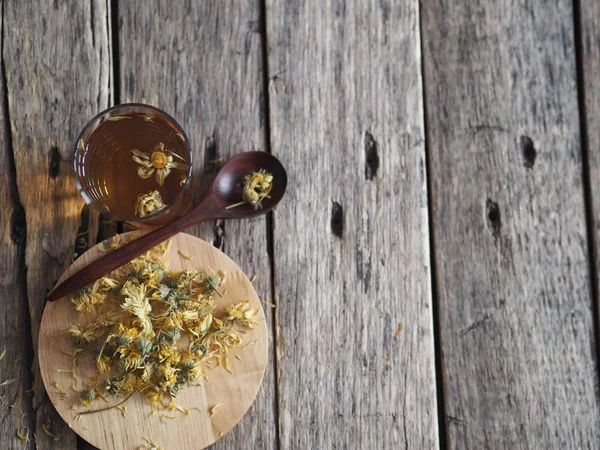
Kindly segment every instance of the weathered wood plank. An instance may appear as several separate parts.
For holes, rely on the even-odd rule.
[[[579,21],[581,61],[582,76],[580,80],[582,84],[580,88],[583,95],[583,115],[581,119],[583,123],[584,141],[587,145],[587,152],[589,172],[589,185],[591,192],[592,231],[595,248],[595,267],[597,271],[600,266],[600,233],[600,187],[598,183],[600,176],[600,46],[600,36],[598,32],[600,24],[600,3],[590,0],[580,0],[574,3],[579,5],[577,21]],[[600,276],[596,276],[595,280],[597,284]],[[597,287],[596,293],[600,291],[600,286]]]
[[[423,44],[427,119],[433,193],[433,217],[446,405],[449,448],[496,448],[529,449],[599,448],[600,442],[597,363],[593,332],[577,100],[572,3],[566,0],[540,3],[437,0],[422,3]]]
[[[363,449],[437,448],[438,442],[426,181],[418,2],[354,1],[299,2],[268,0],[267,5],[268,55],[272,153],[281,158],[290,173],[289,193],[275,213],[274,251],[276,274],[281,448]]]
[[[10,131],[6,108],[6,81],[4,77],[4,61],[2,61],[0,100],[0,168],[0,197],[2,204],[0,211],[0,223],[4,225],[0,241],[0,298],[4,299],[0,321],[0,383],[8,383],[0,388],[0,441],[3,447],[12,450],[32,449],[32,444],[28,445],[17,437],[17,429],[24,433],[34,426],[32,402],[30,397],[26,395],[25,390],[31,387],[32,379],[30,368],[32,355],[26,295],[24,288],[24,257],[25,241],[24,216],[15,178]],[[3,43],[3,21],[0,21],[0,49]],[[21,408],[14,408],[10,406],[19,404]]]
[[[263,81],[261,47],[261,37],[259,33],[260,1],[247,2],[192,2],[148,1],[142,9],[138,4],[127,2],[119,3],[119,25],[121,102],[133,101],[149,103],[164,109],[179,121],[190,138],[194,153],[198,200],[215,175],[218,164],[210,161],[231,156],[247,150],[265,150],[265,119],[263,105]],[[270,266],[267,245],[265,217],[249,221],[204,224],[187,231],[219,246],[251,276],[256,270],[261,272],[255,283],[258,293],[265,300],[271,302]],[[267,369],[263,385],[255,403],[243,420],[214,447],[236,449],[250,447],[265,449],[276,447],[275,389],[274,369],[271,364]],[[271,314],[267,311],[269,325]]]
[[[71,169],[73,144],[79,131],[91,117],[109,104],[111,71],[107,0],[71,4],[56,2],[5,2],[4,7],[4,33],[3,58],[6,74],[10,123],[19,191],[26,216],[27,246],[25,256],[27,271],[27,292],[34,347],[37,348],[38,330],[46,292],[71,261],[79,217],[83,201],[76,188]],[[34,362],[35,391],[34,398],[36,444],[38,449],[76,449],[76,438],[54,410],[45,393],[37,366]],[[50,425],[60,438],[59,444],[42,431],[43,424]]]

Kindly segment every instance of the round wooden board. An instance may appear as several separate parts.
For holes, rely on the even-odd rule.
[[[144,444],[144,438],[150,438],[166,450],[189,449],[201,449],[215,442],[238,423],[255,399],[264,375],[268,354],[267,329],[263,309],[256,292],[248,278],[230,258],[207,242],[193,236],[181,233],[172,238],[170,249],[165,256],[170,271],[179,271],[189,268],[200,270],[212,269],[225,271],[227,275],[224,297],[215,299],[217,316],[226,306],[246,300],[251,300],[253,307],[258,310],[257,324],[243,336],[243,343],[230,352],[230,374],[222,367],[203,370],[208,380],[200,379],[201,386],[186,387],[177,395],[176,404],[191,411],[189,416],[177,411],[167,413],[175,415],[176,419],[160,418],[166,411],[159,410],[155,415],[151,415],[151,408],[141,394],[136,394],[125,403],[128,414],[124,417],[118,409],[77,417],[79,412],[89,409],[79,406],[80,395],[72,390],[73,379],[70,374],[55,371],[71,369],[71,358],[62,351],[73,351],[69,338],[54,339],[58,333],[83,320],[66,298],[46,305],[42,319],[39,337],[39,363],[44,384],[51,400],[59,413],[72,429],[88,442],[103,450],[121,449],[136,449]],[[80,257],[65,273],[59,282],[104,254],[98,244]],[[79,388],[95,370],[87,357],[82,357],[79,370],[82,377]],[[67,398],[61,397],[55,387],[57,382],[69,393]],[[133,239],[140,231],[121,235],[128,240]],[[90,408],[99,408],[107,405],[100,399]],[[214,414],[210,418],[210,409],[217,404],[223,405],[214,410]],[[180,254],[180,250],[194,259],[187,259]]]

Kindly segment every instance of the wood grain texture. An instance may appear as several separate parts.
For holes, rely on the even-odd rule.
[[[257,324],[243,335],[243,344],[230,351],[231,374],[222,367],[203,370],[207,380],[202,379],[199,386],[186,387],[177,397],[176,404],[192,411],[189,415],[176,413],[177,420],[166,421],[161,417],[164,411],[152,415],[150,406],[140,393],[126,402],[127,414],[124,418],[117,409],[76,418],[83,411],[103,407],[102,402],[90,408],[79,407],[80,394],[69,388],[72,384],[72,374],[57,373],[55,369],[71,369],[71,358],[63,353],[73,349],[69,339],[55,340],[55,336],[72,325],[86,323],[89,318],[78,314],[69,300],[48,303],[45,308],[40,329],[39,354],[41,373],[52,402],[66,422],[86,440],[104,450],[134,449],[142,446],[144,437],[150,438],[164,448],[176,450],[201,449],[219,439],[239,421],[252,403],[261,384],[268,357],[267,336],[269,332],[264,318],[263,307],[251,283],[235,262],[208,243],[190,235],[181,233],[172,238],[169,251],[163,256],[170,270],[178,272],[191,268],[202,272],[212,268],[226,272],[223,296],[215,298],[216,316],[221,316],[227,306],[248,300],[257,311]],[[72,265],[61,279],[66,278],[103,255],[100,244],[87,252]],[[93,357],[83,355],[79,360],[79,378],[84,381],[96,373]],[[69,393],[67,398],[62,398],[54,387],[57,382]],[[125,241],[132,240],[137,232],[122,235]],[[211,416],[211,410],[217,403],[221,405]],[[181,251],[190,257],[182,257]]]
[[[89,209],[90,217],[90,226],[87,238],[88,249],[92,247],[96,244],[113,237],[118,231],[119,224],[106,216],[97,212],[93,209]],[[95,450],[96,448],[78,435],[77,442],[77,450]],[[74,260],[81,255],[74,255]]]
[[[579,0],[579,15],[577,19],[580,25],[581,63],[582,76],[579,80],[583,83],[580,87],[583,95],[583,116],[585,137],[584,141],[587,145],[587,153],[589,168],[589,176],[591,195],[592,229],[595,248],[595,267],[597,271],[600,266],[600,249],[598,245],[600,241],[600,187],[598,183],[600,176],[600,35],[598,31],[600,24],[600,3],[590,0]],[[600,286],[597,286],[597,292],[600,291]],[[597,282],[600,277],[596,277]]]
[[[119,37],[121,101],[146,102],[165,110],[179,122],[187,133],[194,151],[194,169],[197,194],[195,199],[200,200],[220,166],[214,159],[230,157],[247,150],[265,150],[265,119],[261,46],[259,0],[247,2],[194,2],[146,1],[143,8],[132,2],[119,2]],[[231,257],[250,277],[256,270],[260,273],[255,283],[259,296],[271,303],[271,282],[265,218],[256,218],[246,221],[222,221],[200,225],[186,231],[211,242]],[[270,364],[257,400],[242,422],[215,445],[215,449],[236,449],[250,447],[267,449],[276,447],[275,383],[274,370]],[[270,349],[272,357],[273,342],[270,334]],[[271,328],[271,318],[269,314],[267,320]]]
[[[594,343],[582,178],[582,167],[577,102],[572,2],[560,0],[541,4],[506,0],[498,2],[440,0],[422,3],[422,24],[428,134],[433,185],[433,218],[447,419],[448,447],[455,449],[476,448],[547,449],[600,447],[597,360]]]
[[[352,1],[298,2],[271,0],[267,1],[268,58],[272,152],[284,162],[290,179],[287,197],[274,213],[274,249],[276,280],[281,448],[395,449],[402,448],[438,448],[438,444],[426,178],[419,31],[418,2]]]
[[[27,300],[24,289],[24,260],[25,238],[24,217],[13,170],[14,164],[6,106],[6,82],[3,72],[0,76],[1,89],[0,94],[0,163],[0,197],[2,204],[0,211],[0,223],[3,227],[0,237],[0,298],[4,299],[0,319],[0,384],[12,379],[16,382],[6,384],[0,388],[0,440],[3,448],[10,450],[21,450],[33,447],[17,438],[16,431],[25,427],[31,428],[35,425],[31,399],[24,391],[31,387],[32,379],[30,371],[31,357],[31,338],[28,322]],[[21,404],[21,408],[14,408],[9,405]],[[0,48],[4,34],[0,31]]]
[[[27,294],[35,350],[45,294],[71,261],[79,216],[83,202],[75,186],[71,170],[72,150],[76,136],[87,120],[110,103],[110,54],[107,1],[97,1],[69,4],[58,2],[20,2],[8,1],[3,7],[4,39],[2,56],[6,75],[10,123],[19,191],[26,216],[27,245],[25,254]],[[35,412],[35,441],[37,449],[76,449],[76,437],[60,419],[49,402],[39,375],[39,368],[34,364],[35,390],[33,405]],[[42,431],[42,424],[50,425],[60,438],[59,445]]]

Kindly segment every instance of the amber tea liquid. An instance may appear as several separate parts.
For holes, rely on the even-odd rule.
[[[75,156],[75,167],[82,193],[86,199],[111,215],[126,220],[135,218],[135,206],[139,195],[158,190],[165,205],[170,209],[176,201],[189,175],[190,159],[190,151],[184,135],[176,124],[172,123],[164,115],[145,113],[127,113],[111,117],[103,122],[87,136],[83,136],[77,144]],[[164,144],[164,149],[174,154],[172,160],[186,165],[189,170],[182,170],[172,167],[162,186],[158,184],[156,171],[146,179],[139,176],[138,171],[140,164],[133,160],[132,148],[147,155],[149,159],[159,143]]]

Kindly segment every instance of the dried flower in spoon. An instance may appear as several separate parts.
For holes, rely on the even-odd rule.
[[[243,201],[238,203],[227,206],[226,209],[230,209],[245,204],[250,204],[256,209],[262,208],[262,201],[264,198],[268,198],[273,186],[273,175],[265,170],[261,169],[257,172],[251,172],[245,175],[243,179],[243,190],[242,195]]]
[[[165,179],[173,168],[186,171],[190,168],[187,164],[174,161],[174,156],[182,160],[184,159],[175,153],[167,150],[161,141],[154,148],[152,153],[148,154],[136,149],[131,150],[133,154],[132,159],[141,166],[138,169],[138,175],[143,179],[150,178],[156,170],[156,180],[161,187]]]

